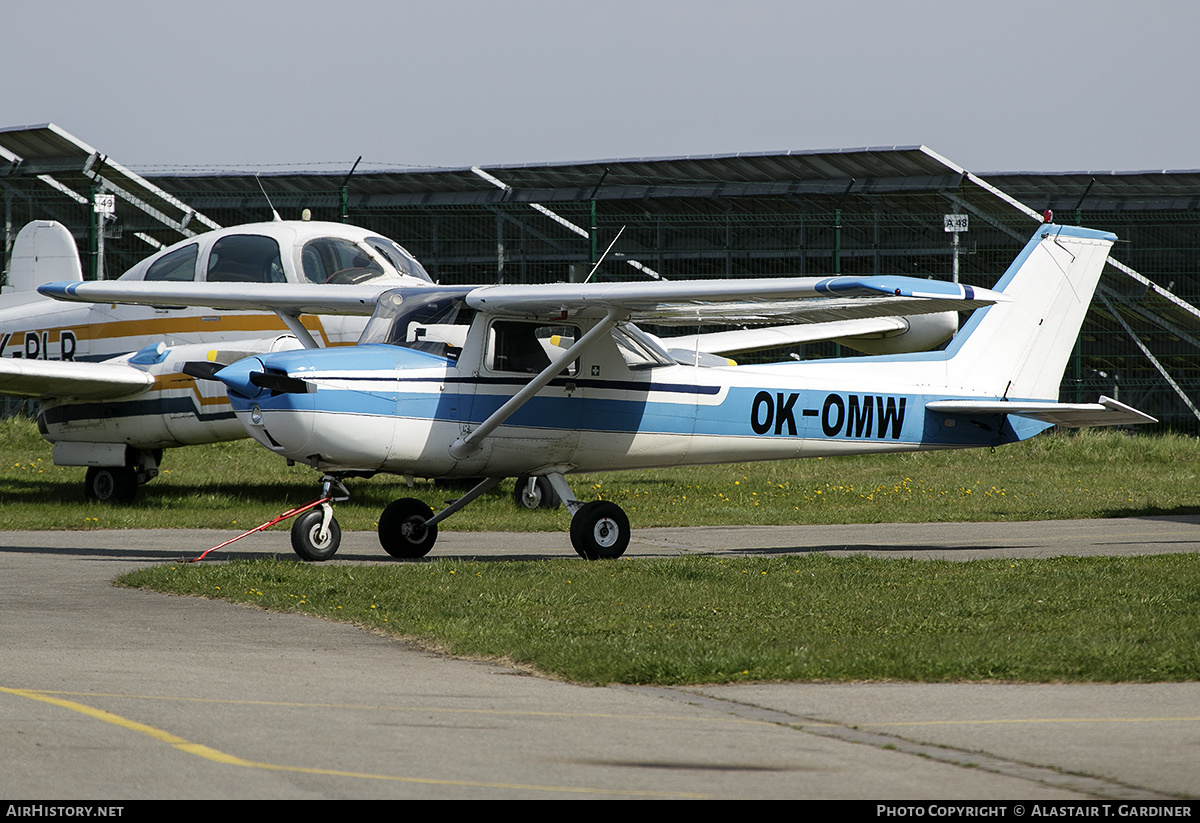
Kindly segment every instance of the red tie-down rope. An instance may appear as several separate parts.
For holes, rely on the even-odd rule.
[[[253,533],[264,530],[286,519],[333,500],[332,495],[326,495],[318,499],[302,506],[292,509],[257,527],[243,533],[207,550],[200,555],[186,562],[197,562],[206,558],[209,554]]]

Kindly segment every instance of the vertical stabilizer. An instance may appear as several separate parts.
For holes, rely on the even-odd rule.
[[[984,393],[1012,400],[1057,400],[1062,377],[1115,236],[1110,233],[1081,228],[1046,224],[1042,225],[994,288],[1013,300],[976,311],[946,350],[950,358],[947,365],[950,388],[961,388],[967,393]]]
[[[52,221],[34,221],[25,225],[18,233],[13,244],[5,294],[35,292],[38,286],[57,281],[82,281],[82,270],[76,244],[70,232],[62,224]]]

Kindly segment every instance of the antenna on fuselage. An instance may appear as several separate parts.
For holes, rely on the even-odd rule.
[[[272,215],[272,220],[275,222],[281,222],[281,217],[275,209],[270,199],[261,183],[258,172],[255,177],[260,189],[268,203],[271,209]]]
[[[595,265],[583,282],[586,284],[595,273],[605,258],[611,250],[625,229],[623,225],[613,240],[607,248],[604,253],[597,261]]]

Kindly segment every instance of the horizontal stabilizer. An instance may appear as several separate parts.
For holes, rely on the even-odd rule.
[[[1097,403],[1086,404],[959,400],[934,401],[926,404],[926,410],[950,414],[1015,414],[1058,426],[1073,427],[1116,425],[1133,425],[1155,423],[1156,419],[1108,397],[1102,396]]]

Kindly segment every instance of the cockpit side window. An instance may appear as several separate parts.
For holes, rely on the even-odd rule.
[[[207,271],[207,282],[264,283],[282,283],[286,281],[278,243],[272,238],[259,235],[230,235],[217,241],[210,252]]]
[[[195,280],[198,244],[189,244],[162,257],[150,266],[143,279],[149,281],[189,282]]]
[[[547,325],[521,321],[496,321],[491,325],[487,358],[488,368],[494,371],[516,372],[535,375],[543,370],[575,343],[579,335],[579,330],[575,326]],[[573,377],[578,371],[578,361],[573,361],[562,373]]]
[[[349,284],[365,282],[385,275],[384,268],[359,246],[345,239],[328,237],[316,239],[304,245],[301,255],[303,275],[308,282],[320,284]]]

